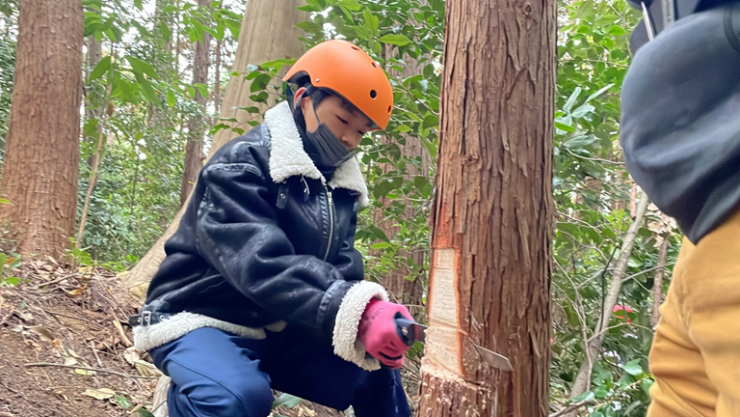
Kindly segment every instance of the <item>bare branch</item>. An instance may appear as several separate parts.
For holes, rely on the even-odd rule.
[[[612,310],[618,299],[636,237],[645,214],[649,201],[644,191],[640,195],[635,217],[623,239],[623,243],[620,254],[613,271],[610,286],[605,298],[601,317],[593,332],[595,337],[589,342],[586,351],[586,357],[582,363],[570,394],[571,399],[589,390],[592,369],[593,359],[601,348],[605,332],[608,327],[612,314]]]

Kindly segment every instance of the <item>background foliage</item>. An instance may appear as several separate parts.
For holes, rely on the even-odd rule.
[[[120,270],[133,264],[160,235],[179,208],[180,189],[187,136],[186,120],[201,113],[213,122],[205,143],[216,130],[228,127],[215,117],[214,90],[223,88],[228,78],[245,1],[213,1],[208,8],[189,0],[84,0],[86,45],[95,40],[102,44],[102,60],[86,70],[86,106],[99,111],[84,121],[85,138],[81,142],[80,206],[90,177],[90,163],[101,127],[106,135],[100,171],[92,196],[82,251],[75,252],[89,263],[105,263]],[[585,356],[584,346],[602,312],[604,296],[626,230],[632,222],[633,185],[622,164],[619,144],[619,90],[629,64],[628,37],[639,16],[624,0],[563,0],[559,1],[558,72],[554,178],[554,189],[558,212],[554,245],[552,370],[551,393],[554,410],[567,404],[571,386]],[[400,263],[411,263],[412,279],[426,279],[427,256],[420,266],[402,255],[407,248],[429,248],[429,216],[438,143],[440,72],[444,38],[444,0],[309,0],[304,8],[312,17],[302,24],[306,48],[327,38],[345,38],[364,48],[391,74],[397,106],[387,132],[364,139],[360,157],[375,204],[361,214],[358,245],[368,257],[369,277],[379,281]],[[581,411],[592,416],[644,415],[649,399],[647,391],[652,381],[647,369],[647,355],[652,339],[651,324],[653,278],[657,264],[659,235],[651,225],[665,222],[654,209],[639,231],[618,304],[631,308],[628,314],[613,318],[600,355],[595,362],[590,391],[573,401],[587,400],[589,405]],[[4,143],[10,105],[18,4],[12,0],[0,0],[0,148]],[[212,45],[212,55],[221,54],[222,77],[204,85],[191,84],[192,44],[208,32],[221,42],[219,51]],[[281,90],[283,85],[269,85],[271,76],[294,61],[289,59],[255,64],[239,75],[253,80],[252,100],[268,102],[267,88]],[[381,217],[399,230],[390,237],[376,226],[376,213],[385,203]],[[676,257],[680,236],[674,231],[666,234],[671,241],[667,263],[669,271]],[[410,142],[421,144],[423,156],[409,156],[402,150]],[[206,108],[192,100],[197,89],[210,98]],[[410,66],[419,74],[399,76]],[[241,110],[256,113],[258,109],[245,107]]]

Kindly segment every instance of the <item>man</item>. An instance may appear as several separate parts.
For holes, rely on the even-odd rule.
[[[650,366],[656,382],[651,389],[652,402],[648,417],[681,416],[740,416],[740,232],[740,1],[691,1],[690,8],[681,0],[674,4],[656,1],[637,5],[644,9],[648,20],[638,30],[647,30],[647,36],[633,36],[633,47],[637,52],[623,85],[621,139],[629,172],[657,206],[668,215],[675,217],[685,236],[666,301],[660,308],[661,315],[650,355]],[[665,28],[650,42],[638,41],[653,36],[656,28]],[[676,12],[669,21],[663,20],[665,12]],[[661,13],[648,13],[662,6]]]

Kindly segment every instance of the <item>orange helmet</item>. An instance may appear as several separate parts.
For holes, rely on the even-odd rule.
[[[393,93],[391,85],[382,68],[366,53],[356,46],[349,42],[341,40],[330,40],[321,43],[311,48],[297,60],[282,80],[288,82],[295,82],[300,76],[307,76],[314,87],[327,89],[331,90],[348,101],[362,112],[382,129],[386,128],[389,121],[393,106]]]

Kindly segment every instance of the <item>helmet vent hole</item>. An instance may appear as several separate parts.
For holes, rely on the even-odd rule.
[[[388,112],[390,115],[392,108],[391,106],[388,106]]]
[[[377,64],[374,62],[372,62],[372,66],[375,68],[377,68]]]
[[[353,46],[351,47],[353,50],[360,51],[360,47],[359,49],[357,46]]]
[[[375,90],[371,90],[370,92],[370,96],[373,100],[374,99],[377,97],[377,92]]]

